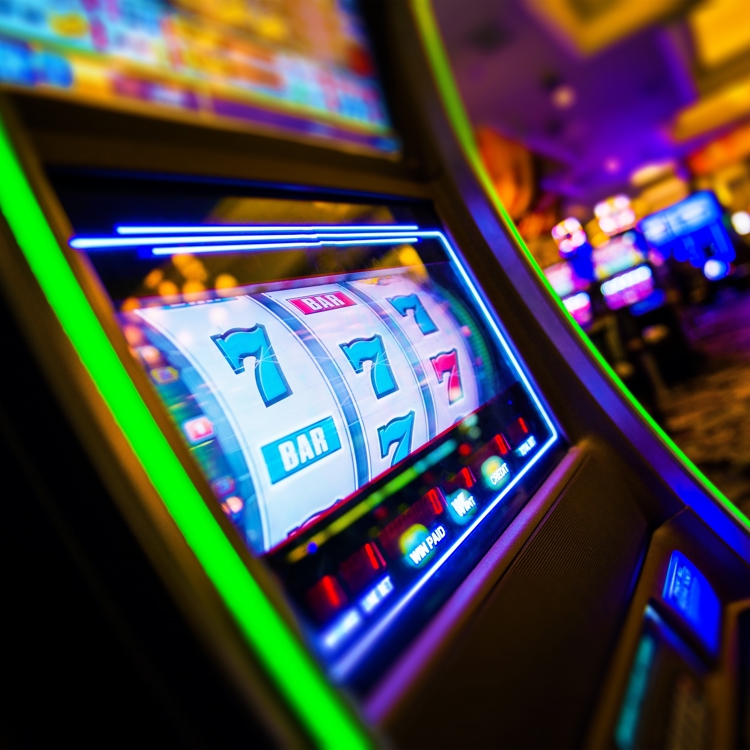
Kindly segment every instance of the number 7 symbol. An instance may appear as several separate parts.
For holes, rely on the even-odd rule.
[[[385,458],[388,454],[392,445],[396,442],[396,448],[391,459],[390,465],[393,466],[400,461],[407,457],[410,453],[415,413],[411,411],[404,416],[393,419],[385,425],[378,428],[378,434],[381,451],[381,458]]]
[[[286,380],[264,326],[259,323],[249,329],[233,329],[223,334],[211,337],[237,375],[245,371],[245,358],[254,357],[254,366],[255,378],[258,389],[265,406],[268,407],[292,394],[292,392]]]
[[[375,394],[378,399],[399,390],[398,386],[393,375],[381,335],[376,334],[369,338],[355,339],[340,346],[356,374],[364,373],[364,362],[371,361],[371,368],[370,373],[372,386]]]
[[[414,320],[423,335],[427,335],[436,332],[438,328],[422,304],[417,294],[408,294],[387,299],[400,315],[402,317],[406,317],[409,310],[413,310],[414,314]]]
[[[446,374],[448,374],[448,403],[452,404],[463,398],[463,392],[459,368],[457,350],[454,349],[447,352],[440,353],[434,357],[430,358],[434,370],[439,383],[443,383]]]

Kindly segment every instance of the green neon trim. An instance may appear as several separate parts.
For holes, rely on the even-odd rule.
[[[4,122],[0,120],[0,207],[48,301],[104,400],[180,530],[234,617],[248,642],[277,686],[318,745],[329,748],[366,748],[372,743],[262,591],[214,518],[146,406],[111,344],[67,262],[38,204],[13,147]]]
[[[411,0],[411,6],[426,54],[431,64],[433,74],[446,113],[465,156],[481,185],[497,210],[506,228],[514,238],[525,255],[527,260],[569,323],[576,331],[589,352],[621,392],[623,396],[648,424],[662,442],[684,465],[698,483],[738,521],[745,529],[750,530],[750,521],[696,466],[653,419],[630,392],[562,303],[531,253],[499,198],[481,158],[474,136],[474,132],[456,84],[430,0]]]

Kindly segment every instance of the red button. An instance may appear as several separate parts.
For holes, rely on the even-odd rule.
[[[469,467],[464,467],[446,483],[444,488],[447,495],[450,495],[459,490],[464,489],[469,490],[475,485],[476,481],[472,471]]]
[[[335,577],[329,575],[322,578],[310,589],[306,592],[306,598],[312,612],[316,619],[322,623],[328,620],[346,604],[347,600],[345,595],[340,585]]]
[[[339,568],[339,574],[349,590],[356,594],[366,586],[385,569],[386,564],[380,551],[375,542],[366,544],[342,563]]]

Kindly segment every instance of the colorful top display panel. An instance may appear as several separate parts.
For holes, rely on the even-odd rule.
[[[0,3],[0,83],[33,88],[54,95],[67,95],[98,104],[134,104],[153,113],[174,111],[247,127],[318,140],[345,148],[396,154],[399,148],[388,119],[363,28],[354,0],[231,0],[225,3],[196,0],[10,0]]]
[[[557,430],[455,249],[438,229],[424,229],[401,209],[398,217],[384,207],[310,202],[297,214],[285,201],[222,196],[216,203],[184,188],[182,197],[133,191],[133,204],[123,200],[124,186],[109,204],[105,187],[60,190],[75,227],[99,227],[119,210],[127,222],[111,221],[109,233],[81,232],[70,245],[87,255],[113,299],[126,340],[204,475],[216,503],[249,549],[267,563],[284,589],[312,646],[336,681],[363,692],[448,597],[509,524],[561,454]],[[187,224],[183,214],[189,204],[246,222]],[[131,222],[139,208],[182,216],[182,221]],[[252,224],[245,219],[258,213],[296,218],[295,223]],[[345,219],[336,224],[302,223],[301,218],[329,215]]]

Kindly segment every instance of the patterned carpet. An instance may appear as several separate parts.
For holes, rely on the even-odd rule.
[[[689,381],[661,394],[660,407],[664,415],[664,427],[680,447],[721,490],[746,513],[750,516],[750,293],[729,293],[710,307],[694,310],[688,313],[687,332],[693,344],[703,357],[700,374]]]

